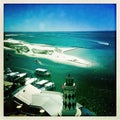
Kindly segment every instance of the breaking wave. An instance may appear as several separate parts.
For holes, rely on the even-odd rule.
[[[98,44],[100,44],[108,46],[111,45],[107,42],[105,42],[97,41]]]

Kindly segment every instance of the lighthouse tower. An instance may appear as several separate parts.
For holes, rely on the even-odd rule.
[[[71,74],[69,74],[66,79],[66,81],[62,87],[63,91],[63,103],[62,112],[62,116],[75,116],[76,112],[77,112],[76,105],[75,88],[76,90],[74,80],[70,75]]]

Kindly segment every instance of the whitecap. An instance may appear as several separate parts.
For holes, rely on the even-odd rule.
[[[5,36],[11,37],[12,36],[16,36],[25,35],[23,34],[5,34]]]
[[[106,42],[97,41],[98,44],[100,44],[108,46],[109,44],[110,43]]]

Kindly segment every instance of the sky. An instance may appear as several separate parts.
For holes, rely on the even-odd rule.
[[[7,32],[7,31],[12,32],[25,32],[34,31],[32,32],[39,31],[107,31],[116,30],[116,5],[114,4],[4,4],[4,31]]]

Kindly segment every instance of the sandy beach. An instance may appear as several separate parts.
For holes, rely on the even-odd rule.
[[[63,48],[59,47],[59,48],[57,47],[44,44],[33,44],[25,42],[19,40],[15,40],[9,39],[8,40],[4,40],[4,43],[10,44],[11,45],[12,43],[12,48],[7,46],[8,47],[4,46],[4,49],[8,49],[8,48],[13,50],[17,50],[16,51],[18,54],[18,49],[20,46],[19,53],[19,54],[23,54],[24,55],[33,57],[44,58],[52,60],[52,61],[66,64],[73,65],[80,67],[88,67],[93,66],[93,63],[90,63],[90,62],[80,58],[78,58],[74,56],[65,54],[64,52],[69,50],[78,49],[76,48],[71,47],[67,48]],[[27,53],[26,51],[26,48],[28,49]],[[26,47],[25,49],[24,47],[25,47]]]

